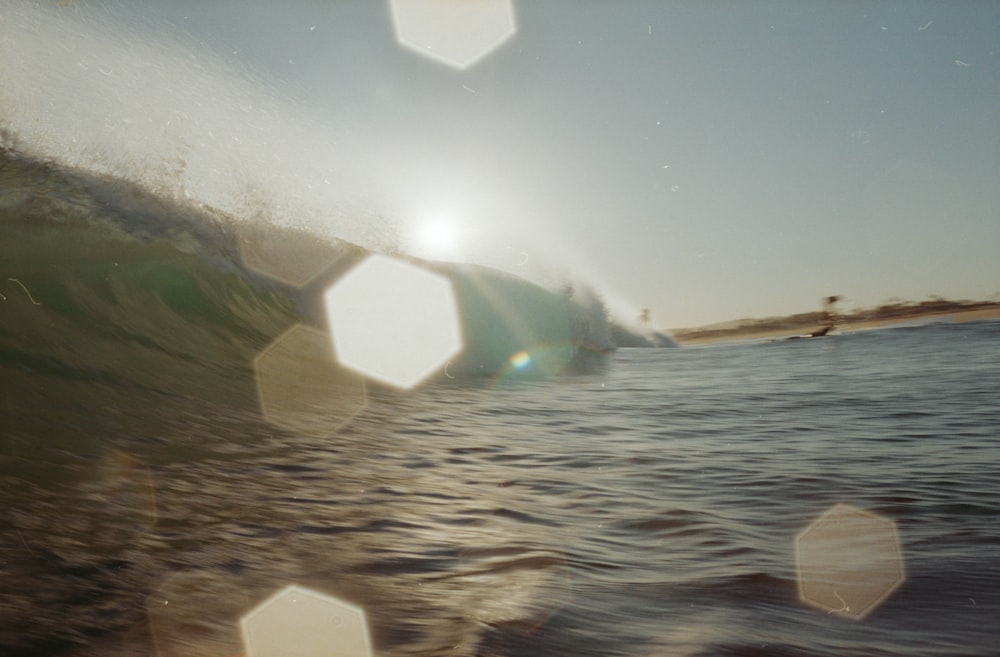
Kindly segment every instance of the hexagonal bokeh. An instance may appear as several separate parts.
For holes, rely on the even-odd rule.
[[[498,47],[516,32],[513,6],[510,0],[391,0],[392,15],[397,38],[400,43],[426,56],[458,68],[467,68]]]
[[[241,619],[242,634],[247,657],[371,657],[371,648],[367,622],[363,609],[337,599],[292,584],[260,604]]]
[[[159,522],[156,482],[148,465],[139,457],[127,451],[111,448],[90,457],[86,474],[73,481],[73,495],[47,513],[37,511],[53,503],[42,501],[41,506],[27,505],[9,507],[0,503],[0,511],[6,521],[0,537],[16,536],[14,543],[1,544],[13,555],[23,550],[30,556],[45,553],[49,548],[37,553],[34,545],[48,545],[55,535],[66,545],[73,545],[77,554],[101,555],[110,558],[130,550],[144,543],[146,537]],[[24,494],[33,497],[34,484],[25,482]],[[0,583],[5,575],[4,557],[0,557]],[[59,552],[59,541],[53,549]],[[50,499],[46,493],[41,500]],[[0,619],[5,611],[0,610]]]
[[[315,235],[304,231],[290,228],[278,229],[272,226],[260,226],[248,224],[239,228],[239,248],[244,263],[248,268],[296,287],[303,286],[337,260],[340,254],[334,244]]]
[[[240,654],[243,649],[237,622],[252,602],[238,578],[220,575],[220,571],[212,568],[173,572],[158,581],[146,600],[147,617],[158,657],[215,657]]]
[[[324,301],[337,360],[343,365],[378,381],[400,388],[411,388],[442,367],[463,348],[462,334],[455,296],[451,283],[447,278],[409,264],[374,254],[345,275],[325,293]]]
[[[328,436],[362,411],[366,404],[365,384],[363,378],[337,364],[332,353],[330,335],[301,325],[296,325],[273,342],[254,361],[261,409],[267,420],[274,424],[290,430],[320,436]]]
[[[856,619],[861,619],[886,599],[905,579],[903,560],[894,523],[874,513],[845,504],[838,504],[818,518],[796,537],[796,555],[800,596],[804,602],[831,613],[841,614]]]
[[[95,471],[100,479],[94,482],[100,488],[100,494],[104,500],[103,507],[116,519],[111,527],[118,528],[100,532],[100,539],[109,540],[118,535],[124,545],[157,525],[158,516],[155,485],[149,467],[138,457],[133,454],[119,450],[112,449],[99,460]]]

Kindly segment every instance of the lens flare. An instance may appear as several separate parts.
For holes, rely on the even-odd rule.
[[[347,602],[303,587],[291,585],[274,594],[245,615],[240,621],[247,657],[269,657],[279,655],[294,655],[313,657],[336,655],[343,657],[371,657],[372,651],[366,615],[363,609]]]
[[[425,56],[458,69],[465,69],[477,62],[510,38],[516,30],[512,3],[508,0],[391,0],[390,5],[398,43]]]
[[[518,370],[522,370],[530,366],[532,362],[531,356],[525,351],[521,351],[511,356],[510,361],[511,366]]]
[[[861,619],[885,601],[905,580],[903,557],[894,523],[878,514],[845,504],[837,504],[818,518],[796,537],[796,556],[800,597],[803,602],[832,614],[842,615],[855,620]]]
[[[401,389],[413,388],[439,370],[463,349],[463,335],[452,284],[447,278],[408,263],[381,256],[370,256],[334,284],[323,296],[336,357],[343,366],[379,382]]]
[[[506,366],[495,376],[495,384],[499,385],[506,382],[537,379],[554,376],[564,372],[571,366],[578,349],[571,341],[551,344],[539,344],[513,354],[508,358]]]

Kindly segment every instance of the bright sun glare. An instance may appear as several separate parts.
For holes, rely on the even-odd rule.
[[[456,255],[460,240],[460,231],[455,221],[447,217],[435,216],[424,220],[415,225],[410,241],[416,255],[437,258],[450,257]]]

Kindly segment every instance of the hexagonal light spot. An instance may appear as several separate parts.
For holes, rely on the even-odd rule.
[[[343,365],[378,381],[401,388],[411,388],[442,367],[463,348],[460,322],[452,284],[447,278],[409,264],[374,254],[349,272],[326,292],[324,299],[337,360]]]
[[[138,456],[119,450],[110,450],[99,463],[96,471],[103,476],[103,495],[106,500],[106,506],[113,506],[118,526],[134,531],[146,532],[157,523],[158,516],[155,485],[149,468]]]
[[[145,602],[150,632],[155,643],[157,657],[215,657],[239,654],[243,649],[238,625],[239,620],[252,602],[238,578],[230,576],[220,577],[220,572],[210,568],[173,572],[158,581]]]
[[[840,614],[860,620],[886,599],[905,579],[902,555],[894,523],[874,513],[845,504],[837,504],[818,518],[796,537],[796,555],[800,596],[803,601],[828,612]]]
[[[366,401],[365,383],[362,377],[338,365],[333,357],[330,336],[323,332],[300,325],[296,325],[278,338],[254,360],[261,409],[267,420],[274,424],[293,431],[326,437],[349,421],[365,407]]]
[[[248,268],[296,287],[301,287],[324,270],[340,256],[340,252],[334,244],[315,235],[301,230],[286,228],[279,229],[272,226],[262,226],[247,224],[239,228],[239,248],[244,263]]]
[[[516,32],[513,6],[510,0],[391,0],[391,9],[397,40],[403,45],[431,58],[458,68],[467,68],[498,47]]]
[[[292,584],[259,605],[240,620],[247,657],[371,657],[371,648],[367,622],[363,609],[337,599]]]

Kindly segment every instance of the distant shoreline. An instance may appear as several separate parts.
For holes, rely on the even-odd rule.
[[[881,327],[917,321],[937,320],[961,322],[994,319],[1000,319],[1000,303],[990,302],[956,302],[938,300],[910,304],[904,303],[887,305],[871,310],[862,310],[839,316],[835,333],[875,329]],[[722,325],[670,330],[670,334],[680,346],[708,344],[722,342],[785,337],[809,333],[822,325],[821,313],[807,313],[777,318],[739,320]]]

